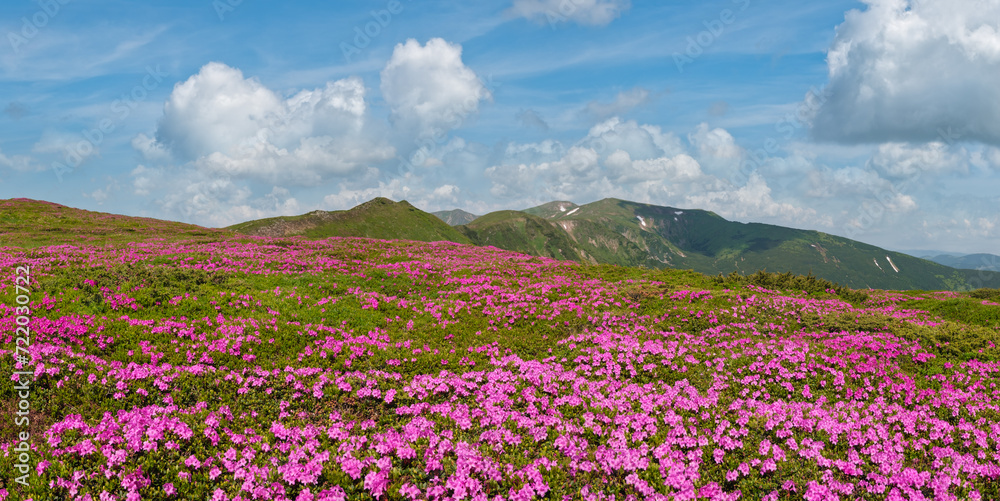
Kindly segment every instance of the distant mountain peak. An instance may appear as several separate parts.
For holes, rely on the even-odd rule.
[[[456,226],[469,224],[480,216],[456,208],[456,209],[445,211],[438,211],[430,213],[442,220],[450,226]]]
[[[250,221],[228,227],[238,233],[274,237],[302,235],[308,238],[351,237],[410,240],[431,242],[438,241],[450,241],[458,243],[469,243],[468,239],[438,218],[418,209],[405,200],[397,202],[383,197],[377,197],[345,211],[313,211],[299,216],[279,217]]]

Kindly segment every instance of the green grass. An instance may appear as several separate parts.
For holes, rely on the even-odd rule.
[[[120,245],[150,239],[160,239],[171,242],[185,240],[205,242],[218,241],[233,235],[229,231],[207,228],[183,223],[146,218],[125,216],[77,209],[42,201],[23,199],[0,200],[0,246],[28,248],[57,245]]]
[[[981,299],[971,297],[940,300],[934,299],[906,302],[905,307],[923,310],[950,321],[996,329],[1000,329],[1000,306],[983,305]]]

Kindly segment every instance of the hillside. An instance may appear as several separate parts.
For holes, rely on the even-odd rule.
[[[119,215],[73,208],[49,202],[21,198],[0,200],[0,246],[33,247],[68,244],[73,245],[95,245],[118,244],[150,239],[173,241],[184,239],[216,240],[231,234],[225,230],[206,228],[189,224],[148,218]]]
[[[432,212],[431,214],[439,218],[451,226],[456,226],[470,223],[480,216],[458,209]]]
[[[234,233],[270,237],[303,236],[314,240],[332,236],[423,241],[447,241],[493,247],[533,255],[593,264],[686,269],[710,275],[735,273],[751,274],[759,270],[814,275],[849,287],[900,290],[957,290],[1000,285],[1000,272],[956,268],[828,234],[764,224],[731,222],[709,211],[674,208],[609,199],[582,205],[560,200],[522,211],[500,211],[478,217],[466,224],[452,226],[437,216],[422,211],[408,203],[378,198],[345,211],[315,211],[298,216],[270,218],[245,222],[222,229],[210,229],[188,224],[87,211],[39,201],[20,199],[0,201],[0,245],[31,247],[62,244],[110,244],[154,240],[176,241],[186,239],[216,241]],[[456,217],[472,217],[467,211],[446,211]],[[975,255],[971,259],[988,262],[992,255]]]
[[[562,234],[573,242],[573,251],[585,261],[652,268],[682,268],[707,274],[752,273],[758,270],[815,275],[850,287],[907,290],[959,289],[991,283],[1000,284],[1000,274],[953,269],[940,264],[844,238],[815,231],[795,229],[765,224],[731,222],[709,211],[671,208],[612,199],[606,199],[581,206],[561,200],[522,211],[549,223],[548,234]],[[525,247],[526,235],[512,235],[512,225],[479,228],[470,239],[477,243],[486,242],[497,247],[551,257],[559,257],[537,246]],[[563,257],[574,253],[560,246]]]
[[[834,290],[820,280],[764,275],[718,279],[683,271],[581,265],[470,245],[363,239],[231,238],[204,244],[149,242],[138,253],[132,245],[0,249],[0,261],[17,264],[0,276],[0,370],[11,381],[0,389],[0,492],[0,500],[119,500],[548,499],[675,499],[785,500],[790,499],[1000,499],[1000,303],[1000,290],[937,293]],[[30,321],[30,333],[14,325],[21,317]],[[30,406],[30,423],[13,419]]]
[[[414,207],[406,201],[394,202],[385,198],[377,198],[345,211],[315,211],[298,216],[286,216],[255,220],[237,224],[226,228],[240,234],[274,237],[280,237],[300,235],[313,239],[332,237],[360,237],[382,239],[398,239],[430,242],[437,241],[447,241],[469,244],[469,239],[438,218]]]
[[[511,251],[563,260],[588,261],[587,256],[578,251],[576,246],[566,233],[542,218],[518,211],[498,211],[480,217],[468,224],[455,227],[461,232],[474,244],[480,246],[492,246]],[[589,262],[597,263],[593,259]]]

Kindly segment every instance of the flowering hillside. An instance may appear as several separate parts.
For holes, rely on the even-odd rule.
[[[11,382],[0,387],[0,500],[45,499],[99,500],[568,499],[809,499],[999,499],[1000,491],[1000,298],[989,294],[871,292],[868,296],[821,290],[784,292],[715,280],[689,272],[590,267],[473,246],[333,238],[324,240],[245,238],[214,242],[151,242],[102,247],[0,248],[0,369]],[[30,423],[14,421],[27,391]],[[17,344],[24,344],[30,356],[17,363]],[[29,448],[26,474],[19,449]],[[30,269],[28,286],[15,277]]]

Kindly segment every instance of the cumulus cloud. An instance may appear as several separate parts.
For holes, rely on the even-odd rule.
[[[159,123],[157,137],[159,143],[186,160],[191,160],[217,152],[229,155],[246,138],[254,137],[259,130],[263,129],[281,113],[282,98],[253,78],[245,78],[240,70],[217,62],[211,62],[202,67],[198,73],[175,87],[164,105],[164,114]]]
[[[602,120],[612,116],[618,116],[623,115],[636,108],[650,101],[650,91],[643,88],[637,87],[628,91],[619,92],[614,100],[608,103],[596,101],[592,101],[587,104],[584,111],[587,114],[598,119]]]
[[[399,127],[413,131],[419,136],[433,136],[459,127],[466,118],[478,111],[480,101],[492,99],[491,95],[475,72],[466,66],[461,60],[462,50],[460,45],[450,43],[440,38],[432,38],[423,46],[413,38],[395,46],[392,56],[381,72],[381,92],[392,112],[394,123]]]
[[[226,177],[218,177],[194,170],[178,170],[139,165],[131,172],[133,193],[142,196],[162,190],[163,194],[154,201],[161,211],[178,220],[189,221],[212,227],[222,227],[248,220],[285,215],[295,215],[304,212],[297,199],[291,196],[289,190],[279,186],[273,186],[270,192],[262,196],[255,196],[251,187],[246,183]]]
[[[133,149],[140,153],[145,160],[155,162],[168,162],[172,159],[170,152],[164,144],[160,143],[154,138],[150,137],[145,134],[140,133],[131,140],[131,145]]]
[[[695,130],[688,134],[688,139],[691,145],[696,149],[699,161],[713,171],[723,174],[731,174],[739,168],[744,155],[744,150],[736,144],[734,137],[727,130],[720,128],[711,129],[707,123],[700,123]]]
[[[772,195],[772,191],[762,176],[755,172],[750,175],[746,185],[731,190],[708,190],[703,193],[691,195],[688,199],[691,206],[714,211],[731,218],[746,219],[754,219],[773,218],[790,222],[811,220],[815,223],[819,218],[817,213],[814,209],[787,202],[780,202],[775,200]]]
[[[31,157],[24,155],[13,155],[9,156],[0,151],[0,168],[4,168],[16,171],[37,171],[44,170],[45,167],[41,164],[34,161]]]
[[[996,83],[1000,70],[1000,2],[968,0],[865,0],[869,7],[865,11],[851,10],[839,27],[827,57],[829,76],[824,99],[812,119],[812,132],[817,139],[850,143],[877,142],[917,142],[962,139],[1000,145],[1000,87]]]
[[[723,176],[707,172],[698,158],[704,156],[720,162],[727,161],[738,167],[741,155],[728,131],[700,126],[691,134],[693,152],[685,148],[676,137],[662,133],[659,129],[631,121],[623,122],[616,118],[595,125],[581,141],[567,149],[561,149],[559,143],[537,143],[507,146],[505,162],[486,168],[486,176],[491,182],[491,194],[498,199],[508,200],[508,205],[528,206],[554,199],[585,201],[611,197],[669,206],[712,210],[726,217],[800,224],[806,223],[831,225],[833,220],[795,199],[782,200],[775,196],[764,177],[756,172],[750,174],[746,183],[738,184]],[[530,155],[536,155],[539,160],[530,161]]]
[[[314,184],[332,176],[341,176],[356,172],[369,164],[381,162],[395,157],[395,149],[367,130],[365,88],[360,78],[352,77],[328,83],[322,88],[301,91],[285,100],[254,78],[245,78],[241,71],[221,63],[205,64],[197,74],[175,86],[167,101],[154,138],[141,134],[133,138],[132,145],[149,162],[169,162],[175,158],[204,173],[252,179],[273,183]]]
[[[987,147],[982,150],[973,152],[970,158],[970,163],[985,171],[993,170],[1000,171],[1000,148],[994,147]]]
[[[885,176],[895,178],[911,177],[929,173],[967,173],[969,154],[963,148],[953,152],[946,144],[939,142],[931,142],[920,145],[912,145],[901,143],[886,143],[879,145],[878,150],[868,162],[869,166]]]
[[[424,177],[419,176],[413,173],[407,173],[401,177],[362,186],[352,187],[345,183],[341,184],[338,191],[327,195],[323,198],[322,207],[327,210],[342,210],[351,208],[377,197],[383,197],[397,201],[406,200],[413,205],[423,210],[429,211],[449,209],[454,208],[459,202],[463,190],[455,185],[447,183],[435,186],[433,182]]]
[[[105,187],[97,189],[88,193],[83,193],[83,196],[94,200],[98,205],[102,205],[106,201],[116,192],[120,189],[119,182],[115,179],[110,179],[108,183]]]
[[[704,176],[701,167],[695,159],[686,154],[680,154],[673,157],[662,157],[633,161],[628,153],[622,150],[618,150],[608,156],[607,163],[609,176],[615,183],[624,184],[645,181],[656,181],[676,183],[692,182]]]
[[[616,116],[593,126],[579,143],[580,145],[590,147],[605,156],[619,149],[627,151],[634,159],[644,159],[653,158],[665,155],[672,156],[685,151],[679,139],[672,133],[664,133],[659,127],[645,124],[641,125],[633,120],[623,121]]]
[[[541,23],[553,24],[558,22],[571,21],[582,25],[603,26],[608,24],[630,8],[630,0],[514,0],[513,5],[509,11],[513,15]]]

